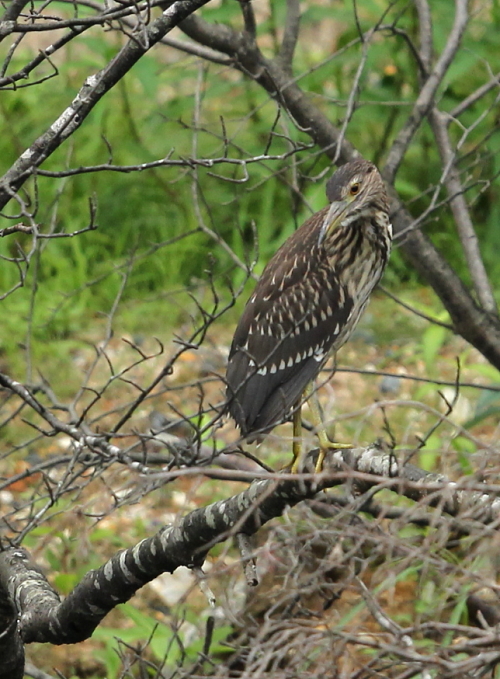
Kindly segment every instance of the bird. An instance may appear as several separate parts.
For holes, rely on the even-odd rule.
[[[229,353],[226,375],[226,400],[229,411],[247,442],[259,440],[275,426],[293,416],[293,451],[292,472],[298,472],[302,463],[301,434],[301,404],[314,394],[313,383],[331,353],[335,353],[349,339],[385,269],[391,251],[392,229],[389,213],[389,198],[382,178],[374,163],[358,158],[339,167],[326,183],[327,206],[314,214],[285,241],[268,263],[245,307],[235,331]],[[312,397],[310,403],[320,443],[320,450],[315,469],[321,471],[325,454],[329,448],[348,447],[331,442],[321,429],[319,405]]]

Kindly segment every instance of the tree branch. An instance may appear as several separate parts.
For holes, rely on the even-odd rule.
[[[448,116],[438,111],[438,109],[433,107],[430,113],[430,120],[444,170],[444,181],[450,201],[450,207],[452,211],[475,291],[479,302],[486,311],[493,314],[497,314],[498,310],[496,302],[480,252],[479,243],[470,215],[456,163],[456,155],[452,148],[447,125]]]
[[[15,22],[19,16],[26,5],[29,4],[29,0],[10,0],[10,3],[7,3],[7,7],[3,15],[0,20],[0,41],[8,34],[4,32],[4,28],[3,24],[10,22]]]
[[[371,495],[383,489],[388,489],[421,503],[420,510],[432,507],[437,511],[485,524],[497,525],[500,520],[500,500],[497,487],[466,480],[461,483],[451,482],[443,475],[428,473],[410,464],[400,463],[393,453],[378,443],[364,448],[328,452],[321,475],[312,473],[319,450],[311,451],[306,457],[303,474],[280,473],[252,483],[246,490],[232,497],[193,511],[174,524],[162,527],[153,537],[144,539],[135,546],[118,553],[99,569],[89,571],[63,602],[25,550],[18,548],[9,548],[0,553],[0,618],[8,643],[2,648],[4,637],[0,635],[0,650],[4,650],[0,678],[21,677],[24,663],[23,644],[37,641],[57,644],[76,643],[89,637],[108,612],[119,604],[129,600],[137,590],[164,572],[172,572],[180,566],[200,569],[211,547],[235,535],[251,536],[265,524],[299,502],[317,497],[318,492],[349,481],[354,482],[358,490],[371,490]],[[19,626],[14,625],[12,611],[14,601],[18,612]],[[1,673],[8,666],[10,674]]]
[[[433,38],[432,19],[429,5],[427,0],[415,0],[415,5],[417,10],[419,22],[419,56],[421,65],[425,72],[426,78],[431,70],[432,66],[433,50],[433,46],[432,42]]]
[[[466,110],[493,89],[497,88],[500,84],[500,73],[497,73],[486,83],[478,88],[456,106],[449,112],[447,124],[450,124],[453,119],[457,118]]]
[[[243,15],[245,30],[247,38],[253,42],[255,42],[256,36],[256,22],[255,15],[252,4],[249,0],[239,0],[240,7]]]
[[[0,583],[0,679],[22,679],[24,675],[24,663],[25,659],[23,642],[18,629],[17,611],[6,589]],[[0,571],[0,581],[4,580]],[[4,576],[8,576],[7,572]]]
[[[445,476],[426,472],[410,464],[400,464],[392,453],[376,444],[371,447],[331,452],[326,456],[323,474],[279,474],[267,480],[255,481],[244,491],[232,497],[193,511],[174,525],[165,526],[154,536],[143,540],[133,547],[118,553],[99,569],[89,572],[61,604],[58,596],[24,549],[12,548],[0,553],[0,587],[7,591],[11,601],[16,601],[20,618],[19,634],[24,642],[74,643],[88,638],[107,613],[119,603],[125,602],[140,588],[163,572],[172,572],[180,566],[201,567],[209,549],[239,532],[249,536],[255,533],[266,523],[301,501],[313,498],[321,491],[353,479],[359,488],[390,489],[416,501],[424,500],[427,505],[454,516],[466,513],[468,519],[486,524],[499,522],[500,516],[500,499],[494,496],[499,490],[476,483],[452,483]],[[304,469],[313,470],[319,450],[309,452]]]
[[[287,0],[287,8],[284,31],[282,42],[280,49],[279,56],[283,70],[289,75],[292,76],[292,67],[293,59],[298,39],[301,15],[300,10],[300,4],[299,0]]]
[[[401,247],[414,267],[432,287],[450,315],[454,330],[475,347],[496,367],[500,370],[500,322],[498,318],[489,314],[478,306],[461,280],[436,249],[429,239],[422,231],[412,229],[413,219],[402,205],[393,216],[394,233],[401,235]],[[394,205],[399,199],[393,188],[390,193]]]
[[[422,87],[413,109],[406,123],[396,138],[388,155],[383,175],[387,182],[392,185],[399,167],[405,155],[411,141],[433,103],[436,92],[441,83],[459,48],[462,36],[467,26],[468,20],[467,0],[455,0],[455,14],[454,23],[445,46],[433,70]]]

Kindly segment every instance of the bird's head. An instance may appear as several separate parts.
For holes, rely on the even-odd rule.
[[[372,217],[378,212],[389,212],[389,203],[387,193],[382,178],[375,165],[363,159],[357,159],[340,167],[327,182],[326,192],[330,207],[321,227],[319,238],[319,245],[325,237],[340,225],[346,226],[361,217]]]

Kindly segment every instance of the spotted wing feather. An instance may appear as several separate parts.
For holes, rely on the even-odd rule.
[[[293,405],[297,403],[307,385],[317,374],[346,324],[352,305],[331,268],[321,255],[313,231],[326,212],[321,211],[299,229],[287,242],[287,248],[279,250],[266,268],[246,307],[236,331],[230,352],[227,376],[228,395],[231,413],[244,435],[266,431],[287,417]]]

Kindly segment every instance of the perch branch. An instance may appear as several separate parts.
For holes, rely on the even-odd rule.
[[[314,498],[319,491],[354,479],[360,487],[389,488],[400,494],[454,516],[462,516],[487,524],[497,524],[500,519],[500,498],[494,496],[499,488],[466,481],[461,484],[449,481],[445,476],[426,472],[410,464],[400,465],[393,453],[385,451],[378,443],[367,448],[336,451],[328,453],[323,474],[281,474],[266,480],[255,481],[244,491],[232,497],[193,511],[174,525],[165,526],[157,534],[114,556],[101,568],[89,572],[62,603],[24,550],[17,548],[8,549],[0,554],[0,584],[17,604],[20,616],[20,633],[25,643],[33,642],[74,643],[88,637],[106,614],[119,603],[126,601],[142,586],[164,572],[172,572],[180,566],[201,567],[209,550],[216,544],[238,534],[249,536],[257,532],[261,526],[303,500]],[[308,453],[307,468],[312,470],[318,451]]]

